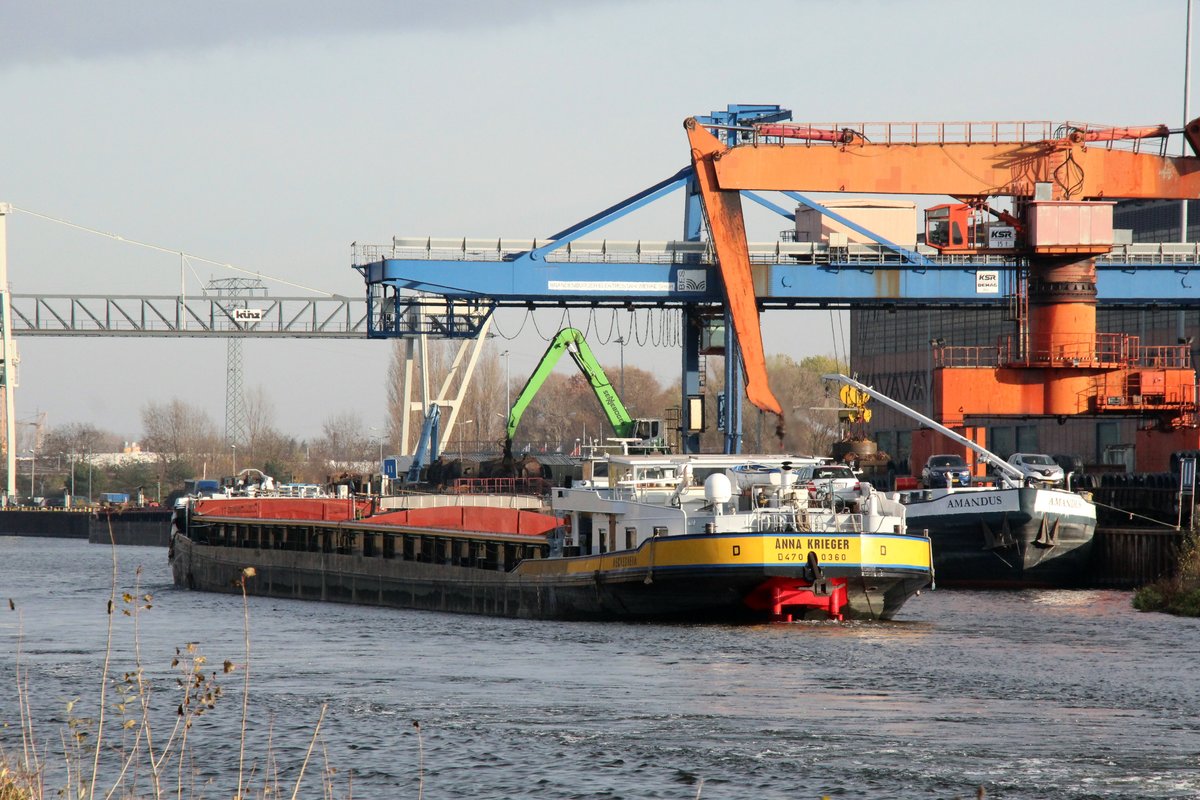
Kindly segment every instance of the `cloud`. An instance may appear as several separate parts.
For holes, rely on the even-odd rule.
[[[261,44],[283,39],[457,29],[506,28],[538,17],[618,4],[629,0],[558,0],[554,4],[533,0],[295,0],[211,0],[193,3],[135,0],[55,0],[51,2],[7,2],[0,5],[0,69],[70,59],[95,60],[183,50],[202,50],[232,45]]]

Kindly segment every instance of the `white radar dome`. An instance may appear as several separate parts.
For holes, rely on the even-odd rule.
[[[705,479],[704,488],[705,498],[708,503],[713,504],[723,504],[729,502],[732,496],[731,482],[726,475],[719,473],[714,473]]]

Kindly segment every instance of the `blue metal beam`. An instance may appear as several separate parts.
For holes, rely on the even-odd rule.
[[[384,260],[366,266],[367,282],[454,297],[487,298],[499,301],[541,302],[616,300],[654,304],[662,301],[685,302],[716,302],[721,296],[714,270],[704,265],[688,266],[630,263],[574,262],[568,263],[533,261],[528,252],[508,262],[477,262]]]
[[[588,233],[614,221],[684,186],[693,173],[693,168],[689,166],[680,170],[672,176],[616,204],[549,237],[550,242],[530,252],[533,260],[541,260],[544,255],[582,237]]]
[[[726,111],[714,111],[710,114],[694,117],[699,124],[707,126],[748,126],[753,123],[765,123],[792,120],[792,112],[776,104],[728,104]],[[726,142],[731,145],[736,144],[735,137],[736,131],[726,129],[715,132],[719,135],[723,135]]]
[[[710,265],[675,265],[644,263],[558,262],[534,261],[526,253],[509,262],[473,262],[390,259],[365,266],[367,282],[455,297],[492,299],[502,304],[551,303],[624,303],[643,305],[720,302],[721,294],[715,268]],[[1002,302],[1005,295],[978,291],[977,272],[984,268],[954,268],[938,265],[928,269],[899,264],[871,268],[849,263],[824,266],[775,264],[752,266],[758,297],[766,305],[851,304],[865,300],[917,304],[965,302],[984,305]],[[1200,306],[1200,265],[1133,269],[1128,265],[1104,265],[1097,268],[1098,297],[1104,302]],[[993,268],[1003,275],[1016,267],[1011,263]]]

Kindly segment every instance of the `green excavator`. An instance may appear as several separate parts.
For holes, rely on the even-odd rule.
[[[564,353],[569,353],[582,373],[588,380],[617,438],[628,453],[643,453],[666,452],[665,428],[662,419],[635,419],[631,417],[578,329],[564,328],[552,339],[548,348],[511,408],[508,419],[504,449],[504,458],[510,461],[513,437],[523,415],[532,400]]]

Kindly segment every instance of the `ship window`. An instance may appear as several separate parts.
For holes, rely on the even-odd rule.
[[[636,546],[637,532],[636,527],[627,527],[625,530],[625,535],[626,539],[625,546],[626,549],[632,549]]]
[[[653,529],[653,534],[655,537],[666,536],[667,534],[667,526],[655,526]]]
[[[607,530],[602,528],[598,530],[599,538],[599,553],[603,553],[608,551]]]

